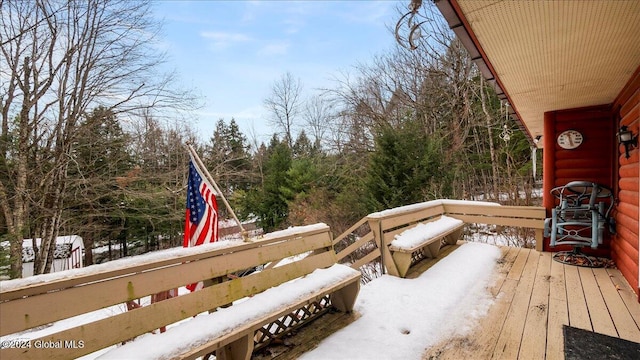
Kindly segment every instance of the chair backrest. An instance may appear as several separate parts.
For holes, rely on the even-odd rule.
[[[556,196],[560,201],[559,206],[571,208],[586,208],[598,211],[603,218],[608,218],[610,212],[614,204],[613,191],[609,188],[603,185],[591,182],[583,181],[572,181],[563,186],[557,187],[551,190],[552,195]],[[604,212],[602,202],[604,205],[605,210]]]

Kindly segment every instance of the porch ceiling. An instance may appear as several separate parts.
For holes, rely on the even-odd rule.
[[[532,138],[543,135],[543,113],[550,111],[612,103],[640,64],[640,1],[635,0],[603,1],[529,1],[463,0],[450,0],[449,15],[442,5],[446,1],[440,0],[437,5],[453,28],[451,10],[455,10],[469,37],[463,41],[468,48],[475,43],[477,53],[483,57],[478,64],[486,77],[495,79]]]

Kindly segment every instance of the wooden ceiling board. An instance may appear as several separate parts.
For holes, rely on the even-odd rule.
[[[517,1],[459,0],[457,2],[487,58],[525,125],[533,137],[543,134],[543,112],[612,103],[630,77],[640,65],[640,0],[596,1]]]

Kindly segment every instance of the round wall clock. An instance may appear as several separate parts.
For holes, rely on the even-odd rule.
[[[581,145],[583,141],[583,137],[581,133],[575,130],[568,130],[559,134],[557,138],[557,142],[560,147],[564,149],[574,149]]]

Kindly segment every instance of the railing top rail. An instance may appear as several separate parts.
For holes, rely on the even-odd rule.
[[[187,262],[204,259],[238,251],[264,246],[302,236],[308,236],[331,231],[326,224],[320,223],[312,225],[296,227],[268,234],[260,238],[254,238],[251,242],[235,241],[224,241],[188,248],[178,248],[163,250],[134,257],[116,260],[106,263],[59,272],[34,276],[22,279],[0,281],[0,301],[5,301],[13,298],[12,294],[19,292],[20,296],[33,295],[50,291],[108,279],[158,268],[177,265]]]
[[[451,214],[475,214],[485,216],[514,217],[517,218],[525,218],[544,219],[546,216],[546,210],[544,207],[534,206],[520,206],[502,205],[498,207],[485,207],[469,206],[465,204],[449,204],[445,206],[445,212]]]
[[[445,206],[449,204],[459,205],[484,207],[489,206],[502,206],[498,203],[475,201],[445,199],[441,199],[439,200],[435,200],[419,203],[404,206],[391,209],[389,209],[367,215],[367,218],[372,219],[383,219],[420,211],[439,206]]]
[[[318,223],[310,225],[302,226],[297,226],[293,227],[283,230],[276,231],[269,233],[257,238],[251,239],[253,243],[254,242],[263,244],[267,242],[281,241],[301,236],[305,236],[312,235],[318,233],[330,231],[330,227],[324,223]]]

